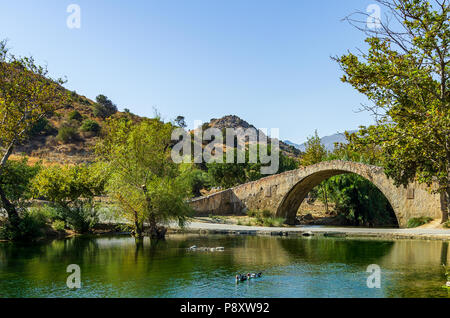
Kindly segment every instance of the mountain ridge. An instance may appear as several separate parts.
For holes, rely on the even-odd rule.
[[[336,143],[347,143],[344,132],[337,132],[337,133],[330,135],[321,137],[320,139],[322,144],[323,144],[328,151],[333,151],[335,142]],[[306,150],[306,142],[299,144],[293,142],[289,140],[284,140],[283,142],[298,149],[303,152]],[[346,132],[352,133],[357,132],[357,130],[350,130]]]

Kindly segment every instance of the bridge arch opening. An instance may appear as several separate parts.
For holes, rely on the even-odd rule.
[[[367,177],[358,173],[352,171],[340,170],[321,170],[313,173],[303,178],[290,189],[284,197],[278,207],[276,215],[286,219],[286,223],[292,225],[296,224],[296,217],[300,207],[312,190],[326,180],[333,177],[341,175],[350,175],[352,174],[360,177],[370,183],[378,191],[380,196],[386,198],[388,211],[386,211],[387,215],[389,213],[394,227],[399,227],[398,218],[389,198],[387,194],[380,187]]]

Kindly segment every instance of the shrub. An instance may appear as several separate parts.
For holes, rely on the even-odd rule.
[[[65,222],[61,220],[57,220],[52,223],[52,225],[53,229],[57,231],[60,231],[61,232],[65,230]]]
[[[209,189],[211,185],[211,182],[209,174],[203,171],[198,169],[194,169],[189,175],[189,180],[191,184],[192,190],[192,194],[197,197],[201,196],[201,194],[200,190],[205,189]]]
[[[443,225],[444,228],[450,228],[450,220],[446,221]]]
[[[16,241],[33,241],[43,236],[43,231],[46,225],[46,217],[38,213],[31,213],[25,210],[20,220],[17,228],[12,226],[8,221],[0,228],[0,237],[7,240]]]
[[[28,134],[31,136],[36,136],[41,134],[46,136],[49,135],[55,134],[57,133],[57,129],[44,117],[42,117],[32,126]]]
[[[418,218],[412,218],[408,220],[407,227],[410,228],[414,228],[428,223],[433,220],[431,217],[420,217]]]
[[[84,132],[90,132],[99,133],[101,128],[99,124],[96,121],[87,119],[83,122],[80,129]]]
[[[91,204],[83,204],[81,203],[74,206],[63,210],[63,217],[67,224],[67,226],[76,232],[81,233],[86,233],[90,231],[94,226],[98,224],[99,220],[97,207]]]
[[[62,220],[62,215],[60,209],[58,208],[47,205],[43,205],[45,206],[38,206],[29,208],[28,210],[30,214],[42,219],[46,222],[50,222],[58,219]]]
[[[80,121],[84,118],[82,116],[77,110],[73,110],[73,111],[69,113],[68,118],[71,122],[73,120]]]
[[[93,105],[93,112],[94,116],[98,117],[105,118],[109,117],[117,112],[118,110],[116,105],[104,95],[98,95],[96,98],[96,102],[98,102]]]
[[[58,131],[57,140],[64,143],[67,143],[75,141],[79,139],[77,128],[69,124],[66,123],[62,125],[61,126]]]
[[[272,227],[280,227],[284,225],[285,220],[284,218],[266,217],[268,218],[263,218],[262,224],[265,226]]]
[[[260,211],[256,210],[250,210],[246,212],[249,217],[254,217],[259,218],[259,219],[272,217],[272,213],[268,210],[264,210]]]

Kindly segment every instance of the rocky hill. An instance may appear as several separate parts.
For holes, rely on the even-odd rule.
[[[41,160],[46,164],[54,163],[69,164],[76,164],[86,162],[90,162],[95,159],[94,148],[100,137],[101,127],[105,125],[105,118],[97,113],[95,109],[99,104],[95,101],[89,99],[74,92],[70,92],[72,98],[72,102],[55,112],[49,119],[42,123],[40,128],[30,137],[29,141],[16,147],[12,158],[24,155],[28,156],[31,162]],[[221,129],[226,128],[257,128],[235,115],[230,115],[217,119],[212,119],[205,127],[213,127]],[[280,148],[284,154],[293,157],[298,157],[301,153],[297,148],[280,141]],[[83,128],[86,122],[94,122],[98,124],[99,131],[85,131]],[[139,116],[132,114],[128,111],[124,112],[117,111],[111,116],[118,117],[126,115],[131,116],[139,120]],[[68,137],[60,136],[66,131],[72,134]],[[259,134],[264,134],[260,130]]]
[[[253,125],[248,123],[248,122],[235,115],[228,115],[220,118],[219,119],[213,118],[207,123],[203,124],[202,128],[205,129],[209,127],[216,128],[222,130],[228,128],[235,128],[233,129],[241,128],[245,129],[252,128],[258,130],[258,138],[264,138],[265,134],[260,130]],[[301,151],[293,146],[286,143],[282,141],[279,141],[280,149],[284,154],[293,157],[298,157],[301,155]]]

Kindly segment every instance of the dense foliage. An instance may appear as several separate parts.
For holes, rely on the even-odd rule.
[[[91,230],[98,220],[97,213],[97,207],[93,202],[94,197],[103,194],[104,188],[108,178],[108,172],[102,164],[99,163],[91,165],[63,166],[51,166],[40,171],[31,182],[31,188],[35,197],[41,198],[52,202],[56,207],[51,219],[63,221],[71,228],[76,231],[82,233]]]
[[[0,186],[3,190],[7,199],[16,206],[20,205],[21,201],[22,201],[32,198],[32,192],[30,188],[30,181],[38,174],[42,167],[40,163],[36,163],[35,165],[29,165],[27,157],[19,161],[11,161],[10,159],[0,171]]]
[[[416,179],[420,182],[429,184],[436,180],[439,185],[439,192],[443,194],[442,215],[442,223],[447,220],[450,207],[450,93],[449,89],[450,39],[450,1],[386,0],[377,0],[397,23],[391,25],[380,20],[381,28],[374,30],[366,29],[364,16],[360,25],[355,17],[348,20],[369,35],[365,41],[369,47],[366,52],[360,50],[359,56],[351,53],[336,58],[344,73],[342,81],[350,84],[369,99],[372,105],[364,107],[376,116],[377,124],[369,127],[362,127],[355,141],[356,146],[378,145],[381,149],[382,161],[388,176],[392,177],[397,184],[404,185]]]
[[[387,226],[398,225],[392,208],[389,202],[379,189],[368,180],[356,174],[344,174],[332,177],[324,181],[313,189],[309,196],[313,198],[319,198],[324,204],[328,213],[328,202],[333,203],[335,211],[342,222],[348,225],[359,226]],[[362,162],[368,164],[380,164],[380,152],[379,148],[367,146],[356,151],[352,142],[352,137],[355,135],[346,134],[348,143],[344,143],[336,144],[333,152],[328,153],[322,144],[316,131],[314,136],[308,139],[306,146],[305,153],[302,159],[302,165],[309,165],[328,160],[344,160],[358,162]]]
[[[170,157],[171,134],[174,127],[169,123],[165,123],[158,119],[145,119],[138,123],[124,117],[119,119],[110,120],[106,128],[108,132],[102,143],[98,145],[97,151],[110,168],[111,176],[107,185],[106,190],[120,208],[121,216],[132,222],[136,237],[142,237],[144,229],[144,222],[148,222],[150,229],[150,236],[154,238],[165,237],[165,228],[159,225],[174,219],[183,226],[190,209],[185,200],[190,196],[191,185],[186,174],[190,173],[190,169],[186,169],[173,163]]]
[[[248,182],[254,181],[266,176],[266,175],[261,174],[261,168],[263,165],[260,160],[259,153],[259,147],[263,147],[258,144],[257,151],[257,163],[249,163],[249,153],[248,148],[245,154],[245,163],[237,163],[237,151],[234,150],[234,163],[226,163],[226,153],[223,154],[223,163],[219,163],[215,162],[206,164],[207,171],[210,177],[208,180],[210,185],[215,186],[219,186],[223,188],[228,188]],[[298,160],[287,156],[280,152],[279,157],[279,166],[278,173],[280,173],[298,168]],[[271,150],[269,146],[268,152],[269,155]]]
[[[15,146],[26,140],[29,136],[30,130],[34,128],[39,121],[67,103],[70,97],[61,86],[62,80],[55,80],[49,77],[47,69],[36,64],[32,57],[26,57],[20,58],[13,55],[9,54],[5,41],[0,41],[0,48],[0,158],[0,173],[2,173]],[[2,186],[0,184],[0,201],[1,207],[7,211],[9,227],[19,229],[21,219],[14,204],[9,200]]]

